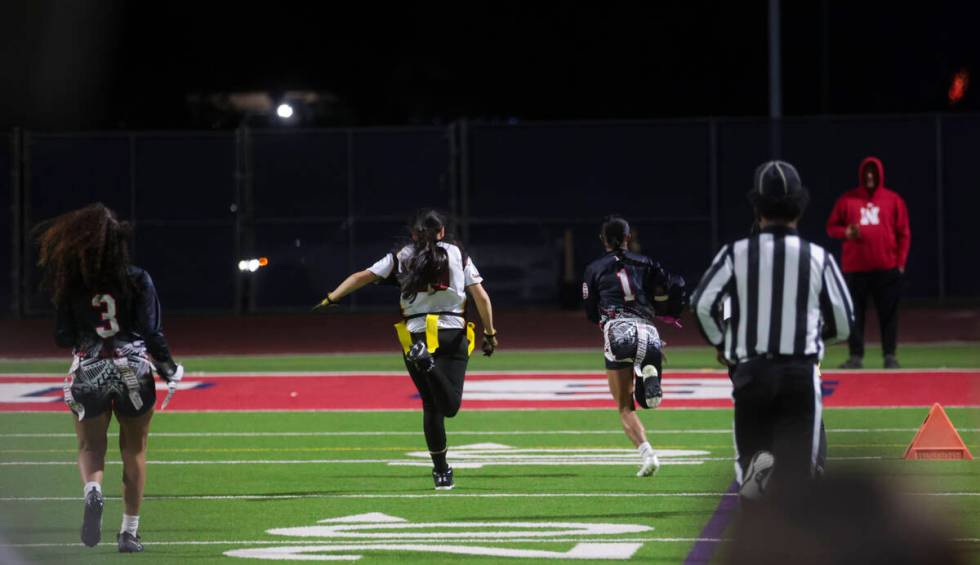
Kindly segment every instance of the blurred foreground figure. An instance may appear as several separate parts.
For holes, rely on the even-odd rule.
[[[765,500],[744,508],[736,523],[733,542],[724,550],[722,563],[737,564],[771,565],[792,563],[796,565],[873,565],[938,564],[955,565],[967,562],[967,554],[953,540],[955,536],[947,523],[928,505],[934,501],[922,496],[902,495],[886,483],[867,477],[831,477],[810,484],[805,489],[781,489]]]

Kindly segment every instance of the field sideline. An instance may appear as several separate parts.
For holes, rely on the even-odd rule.
[[[231,563],[265,559],[313,559],[447,563],[465,558],[490,564],[570,560],[599,563],[614,559],[667,563],[702,562],[722,547],[732,512],[731,408],[676,409],[645,412],[641,416],[665,464],[653,479],[634,478],[636,462],[612,409],[468,410],[465,399],[462,413],[447,424],[458,486],[453,492],[434,493],[417,410],[211,413],[167,411],[156,415],[150,441],[147,495],[140,526],[152,563]],[[0,525],[4,546],[32,562],[110,563],[133,558],[115,553],[114,536],[120,513],[120,457],[110,449],[105,480],[107,499],[103,544],[92,550],[77,544],[81,507],[73,435],[67,414],[63,412],[0,414]],[[956,537],[973,562],[980,563],[980,465],[976,462],[905,462],[900,456],[926,413],[925,407],[826,409],[831,472],[855,471],[893,478],[923,509],[938,507],[958,524]],[[334,356],[187,358],[189,372],[400,371],[398,355],[342,355]],[[599,374],[595,351],[508,352],[504,350],[489,360],[474,356],[472,366],[475,371],[560,371]],[[975,345],[905,346],[900,360],[907,369],[944,367],[980,368]],[[980,452],[980,386],[974,386],[949,414],[973,454]],[[0,361],[0,385],[14,374],[63,373],[63,360]],[[703,348],[672,348],[666,371],[713,369]],[[896,372],[896,383],[911,383],[944,372]],[[863,377],[857,372],[840,380],[837,396]],[[286,376],[270,379],[265,386],[278,388],[295,380]],[[173,403],[189,402],[195,390],[180,391]],[[828,366],[840,355],[840,348],[831,348]],[[723,524],[717,532],[705,526]]]
[[[243,372],[327,371],[405,371],[396,349],[383,353],[351,353],[311,355],[254,355],[178,357],[189,372]],[[551,371],[602,370],[601,350],[595,349],[543,350],[508,350],[505,345],[489,359],[479,354],[478,349],[471,358],[469,369],[475,371],[547,370]],[[898,356],[904,368],[980,368],[980,343],[956,342],[945,344],[910,344],[902,346]],[[719,369],[712,349],[708,347],[668,346],[665,350],[667,357],[665,371],[677,369]],[[70,359],[66,351],[65,357],[20,359],[14,358],[0,358],[0,373],[61,373],[66,372]],[[823,365],[827,368],[834,368],[846,358],[846,345],[829,346]],[[869,344],[865,368],[874,369],[883,367],[876,344]]]

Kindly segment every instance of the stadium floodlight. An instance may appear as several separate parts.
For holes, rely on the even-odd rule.
[[[290,104],[286,103],[282,103],[276,108],[276,113],[280,118],[284,119],[288,119],[292,117],[294,113],[294,109]]]

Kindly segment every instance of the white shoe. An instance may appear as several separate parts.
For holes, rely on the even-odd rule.
[[[650,456],[644,457],[643,463],[635,476],[640,477],[652,476],[657,473],[660,467],[660,463],[656,454],[651,454]]]
[[[756,500],[762,497],[765,493],[774,465],[774,457],[770,452],[764,451],[760,451],[755,454],[751,460],[741,486],[738,493],[743,497],[750,500]]]

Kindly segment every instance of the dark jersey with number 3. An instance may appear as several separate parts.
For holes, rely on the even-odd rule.
[[[655,315],[652,297],[666,292],[669,282],[669,274],[656,262],[643,255],[625,251],[608,253],[589,264],[585,271],[582,291],[585,310],[590,321],[604,325],[609,319],[626,317],[639,318],[652,321]]]
[[[148,351],[158,363],[173,364],[172,357],[161,327],[161,309],[156,290],[147,272],[131,265],[128,270],[130,288],[128,293],[109,288],[90,291],[78,290],[71,292],[67,299],[58,307],[55,340],[60,347],[70,347],[83,352],[88,352],[101,343],[105,352],[123,344],[143,341]]]

